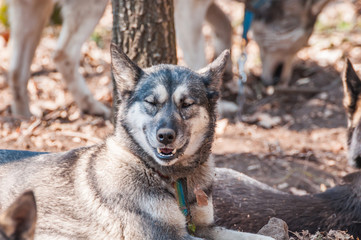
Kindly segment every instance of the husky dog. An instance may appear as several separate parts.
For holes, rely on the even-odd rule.
[[[262,64],[262,74],[261,79],[265,85],[273,85],[280,81],[284,84],[288,84],[292,74],[292,61],[298,51],[306,45],[311,34],[318,15],[324,7],[330,0],[272,0],[268,1],[256,0],[237,0],[246,3],[246,8],[253,12],[255,17],[252,23],[253,36],[260,48]],[[204,52],[205,46],[205,41],[201,31],[203,23],[207,21],[214,32],[215,54],[219,54],[225,49],[230,49],[232,41],[232,27],[230,21],[220,8],[215,4],[213,0],[175,0],[175,24],[177,36],[177,41],[184,52],[184,59],[189,66],[197,68],[205,65],[206,61]],[[231,62],[227,66],[226,72],[230,77],[232,72]],[[231,82],[226,82],[229,86],[230,92],[234,83]],[[259,2],[263,2],[257,8],[251,7]]]
[[[184,67],[169,65],[161,65],[142,70],[119,49],[112,44],[111,49],[113,71],[119,96],[118,113],[114,134],[108,138],[101,144],[72,150],[66,153],[46,154],[20,160],[3,163],[0,168],[0,206],[5,209],[15,196],[26,189],[32,189],[37,196],[38,220],[35,238],[40,239],[201,239],[273,239],[265,236],[227,230],[214,225],[212,195],[213,164],[208,160],[213,139],[216,118],[215,109],[219,93],[220,80],[229,54],[227,50],[207,67],[197,72]],[[180,183],[184,191],[174,186]],[[178,206],[177,200],[185,204]]]
[[[36,222],[36,205],[34,195],[32,191],[27,191],[15,200],[5,211],[0,214],[0,240],[30,240],[34,239],[35,226]]]
[[[262,81],[265,85],[276,85],[279,81],[281,85],[288,85],[292,75],[293,65],[293,61],[298,51],[306,46],[311,35],[316,21],[319,14],[325,6],[330,0],[272,0],[267,2],[260,7],[253,10],[255,14],[255,18],[252,24],[253,36],[260,48],[260,52],[262,64],[262,73],[261,77]],[[250,1],[255,2],[256,0]]]
[[[84,112],[96,115],[100,115],[106,118],[110,118],[110,110],[103,104],[95,100],[87,86],[83,77],[78,71],[81,46],[93,31],[103,13],[108,0],[9,0],[10,34],[11,58],[8,72],[9,82],[14,100],[11,107],[13,114],[29,118],[31,115],[29,108],[29,101],[27,91],[27,83],[30,76],[30,66],[43,29],[51,15],[55,2],[59,3],[62,7],[63,25],[56,48],[54,56],[54,60],[57,68],[62,75],[79,108]]]
[[[314,234],[317,231],[342,230],[346,231],[356,239],[361,237],[361,172],[355,172],[344,177],[344,184],[333,187],[322,193],[298,196],[282,192],[270,187],[234,170],[228,169],[216,168],[216,176],[214,180],[213,199],[214,203],[216,224],[222,226],[232,229],[253,232],[257,232],[261,227],[265,225],[270,218],[275,217],[282,219],[287,223],[288,227],[291,232],[299,232],[303,230],[307,230]]]
[[[347,147],[348,145],[348,160],[350,165],[359,168],[361,168],[361,111],[361,99],[360,101],[361,93],[361,80],[357,75],[353,67],[351,62],[347,59],[345,70],[342,79],[343,83],[344,95],[343,103],[346,110],[348,122]]]

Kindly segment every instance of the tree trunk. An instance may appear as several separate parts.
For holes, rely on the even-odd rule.
[[[177,64],[176,43],[175,39],[174,16],[174,7],[173,0],[156,0],[152,1],[142,0],[112,0],[113,14],[113,42],[121,47],[128,57],[143,68],[162,63],[173,64]],[[116,105],[118,98],[118,94],[114,88],[113,95],[113,120],[115,120],[117,110]],[[114,79],[112,76],[113,86],[115,86]]]
[[[114,20],[113,37],[114,42],[119,45],[128,56],[141,67],[147,67],[158,64],[164,63],[177,64],[175,35],[174,22],[174,11],[173,0],[157,0],[153,1],[139,0],[113,0],[113,16]]]

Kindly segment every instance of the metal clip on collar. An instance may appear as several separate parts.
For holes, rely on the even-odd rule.
[[[244,69],[245,69],[245,63],[247,60],[247,54],[244,52],[243,52],[240,57],[238,61],[238,73],[239,71],[238,80],[238,94],[237,98],[238,108],[238,116],[240,119],[242,112],[245,101],[245,93],[244,86],[247,80],[247,75]]]
[[[239,74],[238,83],[239,87],[243,87],[239,89],[239,93],[242,94],[244,93],[243,86],[246,83],[247,79],[247,74],[245,72],[245,64],[247,60],[247,54],[244,52],[243,52],[240,57],[238,61],[238,68]]]

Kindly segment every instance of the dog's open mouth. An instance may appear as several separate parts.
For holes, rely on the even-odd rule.
[[[170,160],[174,158],[177,151],[177,149],[169,148],[157,148],[157,156],[162,159],[165,160]]]

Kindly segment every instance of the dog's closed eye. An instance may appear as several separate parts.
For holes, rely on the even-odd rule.
[[[153,106],[156,106],[158,104],[154,101],[151,101],[145,100],[145,102]]]
[[[157,100],[152,96],[150,97],[148,97],[144,99],[144,103],[145,102],[150,105],[152,106],[156,106],[157,104]]]
[[[195,101],[191,99],[183,99],[181,102],[181,108],[188,108],[193,105],[194,105]]]

